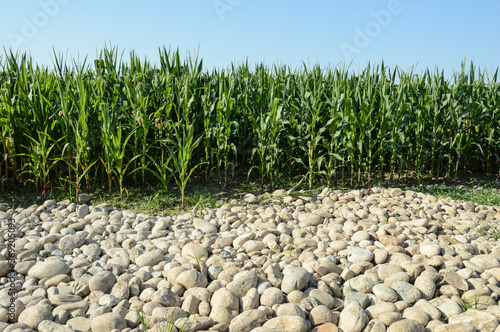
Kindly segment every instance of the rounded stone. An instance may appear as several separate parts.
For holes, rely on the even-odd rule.
[[[36,263],[28,272],[28,276],[33,277],[40,279],[44,279],[45,278],[49,279],[57,275],[64,274],[68,274],[70,271],[70,267],[64,262],[60,260],[56,259],[50,259],[52,260],[41,261]]]
[[[305,268],[299,267],[295,267],[287,270],[284,276],[281,286],[282,291],[286,294],[288,294],[296,290],[300,290],[304,289],[308,282],[311,275]]]
[[[89,283],[89,288],[91,292],[101,291],[104,293],[108,293],[112,289],[116,282],[116,278],[114,274],[112,272],[108,271],[101,271],[95,275],[90,278]]]
[[[121,315],[111,312],[112,313],[106,313],[94,318],[91,323],[91,328],[92,332],[108,332],[114,329],[122,330],[128,327],[125,320]]]
[[[297,316],[290,316],[284,315],[286,316],[281,316],[273,318],[264,323],[263,327],[271,329],[275,331],[300,332],[307,332],[308,328],[306,321],[302,318]]]
[[[340,314],[339,322],[339,326],[341,330],[345,331],[360,332],[364,329],[369,320],[368,316],[362,307],[356,302],[354,302],[344,308]]]
[[[423,325],[419,322],[415,320],[408,319],[405,319],[398,321],[389,326],[389,327],[386,332],[399,332],[403,331],[408,332],[425,332],[425,329]]]
[[[48,306],[40,305],[31,306],[26,308],[19,316],[18,321],[19,323],[23,323],[27,325],[31,328],[36,330],[41,322],[45,320],[49,320],[52,321],[53,317],[52,312]]]
[[[182,285],[185,289],[193,288],[196,287],[200,287],[204,288],[207,286],[208,282],[206,276],[199,272],[194,270],[186,270],[181,273],[176,279],[176,284]]]
[[[320,215],[313,213],[305,213],[299,215],[299,222],[303,223],[307,223],[311,225],[312,226],[316,226],[320,225],[323,221],[323,217],[320,216]]]
[[[348,258],[348,261],[352,263],[364,262],[368,262],[371,261],[374,256],[373,252],[367,249],[361,248],[355,248],[350,251]]]

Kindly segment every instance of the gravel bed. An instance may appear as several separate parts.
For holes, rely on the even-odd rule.
[[[478,205],[471,202],[460,202],[396,188],[375,188],[345,192],[326,188],[318,195],[286,197],[259,202],[254,194],[246,194],[242,201],[224,205],[218,209],[201,209],[177,216],[157,217],[127,210],[121,211],[108,204],[94,206],[49,200],[42,204],[13,210],[0,205],[0,331],[91,331],[95,332],[142,331],[141,314],[151,331],[206,331],[257,332],[284,331],[288,332],[427,331],[500,331],[500,244],[496,227],[500,220],[500,207]],[[272,195],[283,195],[285,190],[277,190]]]

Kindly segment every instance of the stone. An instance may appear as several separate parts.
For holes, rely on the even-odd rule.
[[[54,322],[50,320],[43,320],[38,326],[38,331],[41,332],[72,332],[74,331],[71,327],[64,325],[59,324]]]
[[[440,255],[442,249],[441,248],[439,245],[440,244],[424,244],[426,245],[421,245],[419,248],[421,254],[426,256],[429,258]]]
[[[420,299],[415,303],[414,307],[420,309],[425,312],[429,315],[431,320],[439,320],[441,317],[441,311],[425,299]]]
[[[181,273],[176,279],[176,284],[182,285],[185,289],[188,289],[198,287],[204,288],[207,286],[208,282],[206,276],[199,272],[195,270],[186,270]]]
[[[352,263],[364,262],[368,262],[371,261],[374,255],[372,251],[363,248],[355,247],[355,248],[351,250],[348,257],[348,261]]]
[[[206,256],[207,253],[206,248],[198,244],[194,243],[187,243],[182,249],[182,257],[196,262],[196,259],[201,259]]]
[[[206,234],[216,233],[217,231],[217,227],[209,222],[202,219],[196,218],[194,218],[193,222],[193,226],[197,229],[201,231]]]
[[[181,300],[179,296],[171,290],[164,287],[162,287],[153,293],[151,297],[151,301],[158,303],[165,307],[176,307],[180,306],[181,302]]]
[[[404,319],[394,323],[388,327],[387,332],[399,332],[403,331],[408,332],[425,332],[425,329],[423,325],[419,322],[415,320],[409,319]]]
[[[418,308],[413,307],[409,307],[404,310],[403,314],[403,318],[404,318],[417,321],[424,326],[426,326],[427,322],[430,320],[430,316],[424,311]]]
[[[493,315],[489,313],[476,309],[470,309],[460,314],[456,315],[450,317],[448,322],[451,324],[469,324],[473,325],[477,329],[481,331],[495,331],[495,330],[499,324],[499,319]]]
[[[404,241],[401,239],[390,235],[380,234],[382,235],[378,235],[378,240],[383,244],[386,246],[398,246],[403,247],[404,245]]]
[[[236,331],[247,332],[252,330],[263,325],[267,318],[266,314],[262,311],[255,309],[251,310],[245,311],[240,314],[234,318],[229,326],[229,331]]]
[[[433,332],[476,332],[477,330],[474,325],[468,324],[443,324],[435,327],[434,326]]]
[[[461,305],[460,305],[456,302],[450,299],[442,298],[435,298],[429,301],[429,302],[442,312],[444,317],[451,317],[459,314],[463,312],[463,309]]]
[[[59,249],[66,253],[71,254],[75,248],[79,248],[85,243],[86,239],[86,237],[82,234],[75,234],[73,235],[67,235],[61,238],[58,245]]]
[[[320,215],[313,213],[305,213],[299,215],[299,222],[304,223],[306,223],[312,226],[316,226],[320,225],[323,221],[323,217],[320,216]]]
[[[78,196],[78,202],[82,204],[88,204],[90,202],[90,198],[88,194],[82,193],[81,192]]]
[[[392,287],[401,298],[404,301],[410,304],[412,304],[418,301],[421,297],[421,293],[419,289],[407,282],[403,281],[397,281],[392,284]]]
[[[232,320],[239,314],[239,302],[238,297],[229,290],[224,288],[220,288],[213,295],[211,301],[212,311],[211,309],[210,317],[216,322],[220,322],[230,324]]]
[[[38,278],[38,279],[51,278],[57,275],[64,274],[68,274],[70,271],[70,267],[64,262],[60,260],[56,259],[50,259],[52,260],[41,261],[37,262],[28,272],[28,276]]]
[[[92,332],[108,332],[114,329],[122,330],[126,328],[127,326],[126,322],[124,318],[118,314],[110,312],[112,313],[106,313],[97,317],[92,320],[91,325]]]
[[[344,305],[347,306],[352,303],[356,302],[362,307],[365,309],[368,306],[369,302],[369,296],[363,293],[359,293],[355,291],[350,291],[352,292],[347,293],[344,300]]]
[[[155,250],[147,252],[143,254],[138,256],[135,260],[135,262],[139,267],[148,266],[154,266],[163,260],[163,253],[160,249],[155,249]]]
[[[403,315],[399,312],[382,312],[378,317],[378,318],[385,326],[389,326],[396,322],[401,320],[403,319]]]
[[[387,302],[391,302],[393,303],[397,301],[398,297],[397,293],[389,286],[385,284],[377,284],[373,286],[372,291],[375,296],[380,299]]]
[[[363,330],[369,320],[368,316],[365,312],[363,308],[356,302],[354,302],[344,308],[340,314],[339,321],[339,326],[341,330],[346,331],[359,332]]]
[[[18,323],[24,323],[32,329],[38,329],[39,324],[43,321],[47,320],[52,321],[53,315],[50,307],[43,305],[37,305],[28,307],[21,312],[18,318]]]
[[[298,305],[294,303],[284,303],[279,305],[277,310],[276,311],[276,315],[279,316],[283,316],[287,315],[298,316],[305,319],[306,318],[304,310]]]
[[[249,290],[257,286],[258,279],[257,275],[255,271],[242,271],[234,276],[233,281],[229,282],[226,287],[229,290],[239,298],[243,298]]]
[[[417,289],[421,291],[422,297],[423,298],[429,300],[433,298],[436,290],[436,285],[433,279],[428,276],[424,275],[420,275],[420,276],[416,278],[414,285]]]
[[[210,328],[214,325],[214,322],[212,318],[208,317],[203,317],[189,316],[189,318],[179,319],[177,321],[175,325],[176,325],[177,329],[181,330],[182,331],[193,331],[206,330]],[[159,326],[156,330],[160,331]]]
[[[305,292],[305,296],[306,295],[315,299],[319,302],[319,303],[324,305],[330,309],[334,309],[336,302],[333,296],[324,291],[323,291],[319,289],[310,289]]]
[[[444,278],[445,282],[446,282],[451,285],[464,292],[468,290],[469,288],[467,281],[457,273],[453,271],[449,271],[445,273]]]
[[[327,324],[323,324],[312,329],[311,332],[337,332],[339,331],[337,326],[335,324],[329,323],[325,323]]]
[[[108,293],[112,289],[116,282],[116,278],[114,274],[112,272],[108,271],[101,271],[95,275],[90,278],[89,283],[89,288],[91,292],[100,291],[104,293]]]
[[[290,316],[284,315],[286,316],[281,316],[272,318],[263,324],[263,327],[271,329],[275,331],[300,332],[307,332],[308,328],[306,321],[302,318],[297,316]]]
[[[475,264],[485,270],[495,268],[500,266],[500,262],[492,255],[484,254],[480,254],[482,255],[477,255],[472,257],[470,260],[471,263]]]
[[[300,290],[304,289],[308,282],[311,275],[305,268],[299,267],[289,268],[285,273],[281,286],[282,291],[286,294],[288,294],[295,290]]]
[[[266,306],[271,307],[274,305],[278,305],[282,303],[283,301],[283,293],[281,289],[275,287],[271,287],[264,290],[264,291],[260,297],[260,304]]]
[[[315,307],[310,311],[309,316],[309,320],[311,323],[313,327],[328,323],[338,324],[339,314],[330,310],[329,308],[323,305],[320,305]]]
[[[78,218],[83,218],[90,213],[90,210],[88,205],[86,204],[81,204],[83,205],[78,206],[77,213]]]

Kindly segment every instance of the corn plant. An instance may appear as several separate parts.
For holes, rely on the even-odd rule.
[[[34,178],[29,178],[28,181],[33,182],[35,186],[37,195],[38,197],[40,184],[42,185],[42,197],[46,199],[47,191],[50,183],[49,179],[49,175],[55,164],[61,160],[61,158],[54,156],[53,150],[57,147],[57,143],[62,140],[62,138],[55,142],[47,133],[47,128],[44,129],[46,130],[37,132],[38,139],[28,136],[30,143],[29,147],[25,147],[28,153],[19,154],[21,156],[28,157],[27,168],[24,172],[32,174]]]
[[[194,141],[194,127],[191,125],[182,123],[175,127],[175,132],[177,152],[168,145],[167,148],[174,164],[174,168],[171,172],[181,192],[181,208],[185,209],[185,190],[189,179],[197,167],[203,163],[199,163],[194,166],[190,167],[190,164],[192,157],[194,151],[201,141],[203,137],[202,135]],[[180,130],[179,127],[183,127]]]
[[[113,108],[106,104],[100,104],[101,108],[103,119],[101,128],[101,132],[104,149],[104,157],[101,159],[106,171],[108,178],[108,189],[110,194],[111,192],[113,175],[116,175],[119,187],[120,199],[123,200],[123,194],[124,190],[123,185],[123,181],[128,168],[133,161],[140,156],[137,155],[126,161],[125,156],[127,144],[133,134],[132,132],[122,141],[122,126],[117,124],[116,113],[113,112]]]
[[[237,135],[238,122],[234,120],[233,115],[235,111],[235,99],[231,96],[232,92],[232,83],[229,83],[230,86],[227,92],[223,92],[225,90],[222,86],[225,81],[224,77],[220,77],[219,97],[216,106],[216,122],[212,129],[213,130],[212,137],[215,137],[216,145],[217,170],[220,175],[222,166],[224,174],[224,185],[227,186],[227,172],[230,167],[233,174],[234,173],[235,163],[229,160],[231,152],[236,159],[237,152],[235,144],[231,140],[232,136]]]

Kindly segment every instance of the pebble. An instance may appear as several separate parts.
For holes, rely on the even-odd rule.
[[[261,200],[251,193],[218,209],[202,209],[194,216],[190,213],[176,216],[156,217],[128,210],[121,211],[108,204],[92,205],[82,193],[79,204],[49,200],[42,204],[13,210],[1,204],[0,218],[2,225],[12,216],[17,227],[16,242],[14,324],[7,325],[10,298],[6,275],[12,270],[7,258],[6,236],[0,238],[0,331],[140,331],[142,313],[150,329],[167,327],[169,319],[174,318],[178,331],[185,325],[189,331],[329,332],[348,331],[493,331],[499,329],[500,319],[500,241],[477,231],[488,222],[500,222],[500,207],[455,201],[394,188],[377,188],[346,192],[326,188],[316,196],[284,196],[282,202]],[[469,301],[473,306],[465,310],[463,301]],[[277,190],[274,195],[284,195],[286,190]],[[24,222],[30,218],[38,222]]]

